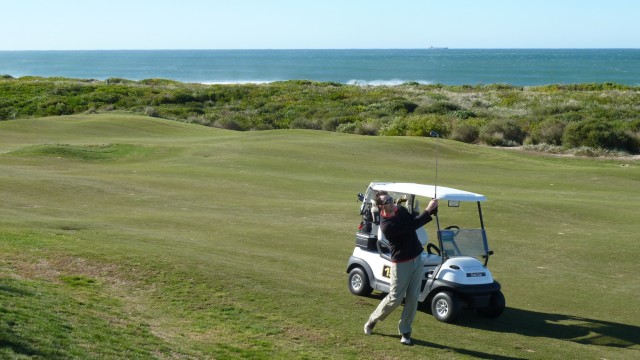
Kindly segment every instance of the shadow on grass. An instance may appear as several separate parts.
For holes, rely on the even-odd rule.
[[[498,319],[487,319],[479,316],[470,311],[465,311],[457,325],[497,332],[513,333],[533,337],[543,337],[570,341],[581,344],[625,348],[637,347],[640,342],[640,327],[636,326],[567,315],[545,313],[513,308],[507,308]]]
[[[429,342],[416,338],[412,338],[412,344],[409,346],[421,346],[450,352],[454,352],[458,354],[469,356],[474,358],[483,359],[510,360],[521,360],[526,358],[510,357],[493,354],[490,354],[482,352],[460,348],[451,347]],[[378,300],[382,300],[387,294],[375,292],[365,297]],[[399,341],[400,337],[396,334],[386,334],[373,332],[374,336],[380,336],[393,338]],[[419,311],[423,311],[419,306]]]
[[[4,354],[6,350],[10,350],[8,354],[16,355],[31,356],[44,356],[45,354],[39,351],[24,343],[25,342],[14,334],[5,333],[4,331],[0,331],[0,348]]]
[[[18,297],[34,296],[34,292],[26,289],[20,288],[6,284],[0,284],[0,317],[0,353],[7,355],[28,356],[36,356],[40,357],[46,355],[30,345],[28,340],[14,331],[14,327],[20,327],[19,320],[15,317],[15,312],[5,307],[7,298]]]
[[[480,359],[510,360],[522,360],[526,358],[524,358],[503,356],[465,349],[452,347],[429,342],[414,338],[412,338],[412,344],[408,346],[418,346],[429,347],[429,348],[442,350],[448,352],[454,352],[458,354]],[[400,337],[397,335],[388,334],[374,333],[374,335],[393,338],[397,339],[399,341]]]

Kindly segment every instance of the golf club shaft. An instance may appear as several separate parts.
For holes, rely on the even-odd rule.
[[[437,193],[438,173],[438,169],[439,147],[439,135],[436,131],[432,131],[431,130],[430,135],[437,138],[436,143],[436,167],[435,171],[434,192],[434,199],[437,199]],[[440,230],[440,226],[439,219],[437,211],[434,215],[435,215],[437,228],[438,232]]]
[[[434,198],[437,198],[437,193],[438,173],[438,168],[439,148],[439,133],[435,132],[436,131],[431,131],[430,134],[432,137],[436,137],[437,138],[436,143],[436,165],[435,172],[434,193]]]

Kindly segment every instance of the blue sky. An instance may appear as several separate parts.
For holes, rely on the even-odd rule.
[[[397,0],[196,0],[168,1],[164,0],[5,0],[0,6],[0,50],[58,50],[123,49],[264,49],[335,48],[422,48],[430,46],[444,46],[452,48],[640,48],[640,27],[637,20],[640,13],[640,1],[636,0]]]

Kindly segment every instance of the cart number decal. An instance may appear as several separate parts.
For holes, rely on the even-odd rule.
[[[474,272],[470,273],[466,273],[466,276],[469,277],[482,277],[486,276],[486,273],[484,272]]]
[[[391,270],[390,266],[386,265],[383,268],[382,275],[383,277],[390,278]]]

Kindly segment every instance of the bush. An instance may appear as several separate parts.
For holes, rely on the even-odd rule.
[[[454,140],[463,142],[468,143],[477,143],[479,136],[479,127],[466,122],[458,122],[454,124],[452,129],[450,138]]]
[[[464,119],[474,118],[478,115],[472,111],[466,110],[456,110],[452,112],[451,111],[450,115],[456,118],[466,120]]]
[[[438,101],[426,106],[421,106],[414,110],[416,114],[442,114],[442,115],[457,111],[461,109],[458,105],[448,101]]]
[[[319,121],[315,119],[301,118],[297,118],[291,122],[290,127],[292,129],[308,129],[319,130],[323,127],[322,126]]]
[[[397,118],[385,126],[380,130],[380,133],[387,136],[403,136],[407,134],[408,128],[408,122],[406,118]]]
[[[513,120],[497,120],[489,123],[482,128],[480,132],[480,139],[485,143],[492,146],[516,146],[521,145],[526,136],[526,132]]]
[[[365,135],[374,136],[378,135],[379,127],[377,124],[368,122],[364,122],[366,123],[361,123],[356,127],[355,132],[356,134],[361,135]]]
[[[137,81],[115,78],[104,81],[27,76],[18,78],[0,74],[0,120],[80,113],[88,111],[102,111],[121,110],[237,130],[303,128],[371,135],[375,134],[429,136],[430,131],[437,131],[443,136],[466,142],[484,141],[489,144],[513,146],[524,141],[523,131],[528,131],[527,143],[573,146],[588,143],[600,147],[613,146],[636,152],[638,147],[640,128],[637,106],[640,101],[640,87],[619,85],[611,83],[595,84],[555,85],[525,88],[501,84],[469,86],[422,85],[410,83],[395,87],[367,87],[299,80],[263,84],[213,85],[193,84],[161,79],[148,79]],[[587,122],[609,124],[599,138],[583,126]],[[565,126],[574,123],[584,124],[571,130],[567,132]],[[502,120],[518,118],[517,122]],[[495,123],[484,125],[492,119]]]
[[[243,128],[240,123],[239,124],[236,120],[230,119],[225,119],[220,119],[216,120],[213,124],[214,127],[230,130],[240,131],[244,129]]]
[[[160,117],[160,113],[159,112],[156,108],[150,106],[146,106],[144,110],[144,114],[151,117]]]
[[[538,124],[534,127],[531,133],[531,144],[538,144],[562,145],[562,141],[564,129],[566,125],[565,121],[555,118],[547,118]]]
[[[407,118],[407,128],[406,135],[413,136],[418,136],[429,137],[432,131],[437,132],[442,137],[448,137],[449,133],[449,123],[448,119],[440,116],[430,115],[432,116],[415,116]]]
[[[338,118],[328,118],[330,119],[325,119],[321,121],[321,126],[322,130],[327,131],[336,131],[337,127],[341,124]]]
[[[563,135],[563,146],[575,148],[584,147],[610,149],[615,149],[632,153],[638,153],[640,150],[640,143],[637,136],[634,136],[632,132],[625,129],[625,124],[621,122],[606,122],[599,120],[592,120],[590,121],[584,121],[570,124],[566,126]]]
[[[547,104],[534,106],[531,111],[536,116],[541,117],[553,115],[569,113],[574,112],[578,112],[582,110],[582,106],[574,101],[558,104]]]
[[[348,123],[343,123],[339,125],[336,129],[337,132],[344,133],[348,133],[352,134],[355,133],[356,128],[356,124],[352,122],[346,122]]]

